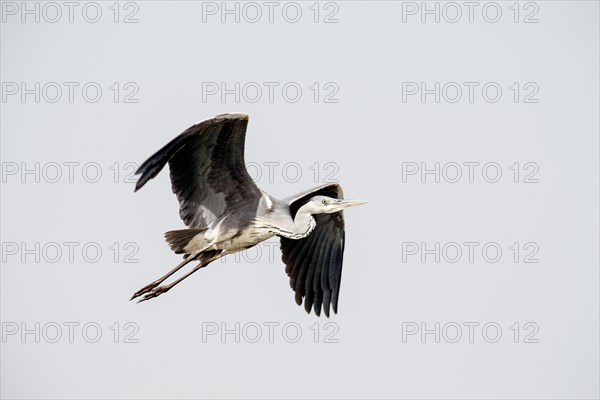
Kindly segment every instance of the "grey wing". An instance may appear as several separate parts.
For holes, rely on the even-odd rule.
[[[304,307],[308,313],[311,309],[319,316],[322,308],[328,318],[331,306],[336,314],[340,289],[345,236],[343,212],[330,214],[321,214],[315,215],[316,227],[310,235],[303,239],[297,240],[281,238],[282,259],[286,266],[286,271],[290,279],[290,286],[295,292],[296,304],[301,305],[304,299]],[[306,193],[290,204],[290,210],[299,208],[297,202],[303,203],[308,199],[317,195],[324,195],[336,198],[344,198],[340,187],[337,183],[320,187]]]
[[[245,134],[248,122],[248,116],[244,114],[224,114],[202,121],[183,132],[142,164],[136,173],[141,175],[136,185],[136,191],[143,187],[146,182],[156,176],[168,162],[169,163],[172,188],[179,201],[181,218],[188,227],[205,227],[234,208],[248,206],[253,202],[258,203],[261,193],[247,172],[244,159]]]

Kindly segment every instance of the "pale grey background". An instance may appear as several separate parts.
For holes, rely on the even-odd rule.
[[[1,78],[3,82],[99,82],[105,90],[101,102],[21,102],[12,98],[2,103],[1,162],[98,162],[103,168],[103,180],[93,185],[76,176],[75,183],[22,182],[12,176],[2,186],[2,242],[99,242],[105,254],[99,263],[36,262],[12,257],[1,268],[1,318],[3,323],[97,322],[103,329],[103,339],[92,345],[76,335],[74,343],[21,340],[16,335],[1,344],[1,395],[6,398],[159,397],[341,397],[598,398],[598,265],[599,6],[597,2],[539,2],[538,24],[513,23],[509,13],[496,25],[483,21],[479,13],[474,23],[421,23],[414,17],[402,24],[400,2],[338,2],[337,24],[315,24],[308,13],[295,25],[278,18],[274,23],[221,23],[216,17],[203,24],[201,2],[138,2],[137,24],[113,24],[107,3],[101,3],[106,14],[100,22],[23,23],[11,17],[1,27]],[[347,243],[339,314],[329,320],[337,324],[339,343],[313,343],[309,327],[320,319],[296,306],[279,255],[252,263],[232,258],[201,271],[162,298],[140,305],[128,302],[129,295],[179,262],[163,241],[162,232],[182,227],[166,172],[134,195],[132,183],[112,183],[110,164],[142,161],[195,121],[228,111],[244,111],[251,116],[246,148],[248,162],[298,162],[304,169],[300,182],[260,179],[261,188],[282,197],[315,185],[307,168],[315,162],[335,162],[347,197],[370,199],[370,205],[347,211]],[[506,170],[514,161],[538,163],[538,184],[512,184],[508,175],[498,183],[421,183],[416,179],[401,183],[401,162],[499,162]],[[501,102],[402,102],[402,81],[422,82],[498,81],[505,91]],[[500,262],[420,263],[417,257],[402,263],[401,242],[499,242],[506,253]],[[201,82],[299,82],[306,91],[299,103],[271,102],[202,101]],[[479,335],[474,343],[422,342],[416,337],[402,343],[402,322],[429,323],[497,322],[505,331],[499,343],[486,343]],[[294,345],[277,336],[274,343],[202,341],[202,323],[297,322],[305,335]],[[515,82],[536,82],[540,88],[537,104],[512,103],[508,86]],[[539,244],[539,264],[514,263],[507,248],[512,242]],[[132,81],[139,85],[138,104],[112,103],[108,85]],[[338,104],[313,103],[307,88],[314,82],[337,82]],[[113,243],[137,242],[139,263],[114,263],[108,248]],[[139,325],[138,343],[113,343],[109,325],[131,321]],[[515,322],[539,324],[538,343],[514,343],[508,327]]]

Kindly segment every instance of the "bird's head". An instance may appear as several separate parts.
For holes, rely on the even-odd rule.
[[[341,211],[348,207],[361,205],[367,203],[367,201],[358,200],[354,200],[338,199],[326,196],[316,196],[311,198],[303,208],[312,214],[316,214],[333,213]]]

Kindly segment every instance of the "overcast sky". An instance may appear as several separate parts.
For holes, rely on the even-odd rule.
[[[598,398],[599,218],[599,5],[593,1],[479,2],[475,4],[426,2],[163,2],[159,1],[47,3],[3,1],[1,31],[1,243],[1,395],[5,398],[328,397],[443,398]],[[158,149],[198,120],[233,110],[250,114],[246,145],[247,168],[261,188],[279,199],[325,182],[340,181],[347,197],[370,200],[369,205],[346,210],[346,243],[339,312],[329,319],[308,315],[296,305],[275,239],[202,269],[164,296],[139,305],[128,301],[131,294],[181,262],[164,241],[164,231],[184,228],[166,170],[134,195],[134,169]]]

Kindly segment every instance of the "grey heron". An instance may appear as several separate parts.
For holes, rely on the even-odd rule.
[[[365,201],[343,199],[342,189],[338,183],[325,184],[281,200],[275,198],[258,188],[246,169],[244,158],[245,135],[249,116],[239,113],[231,113],[204,120],[184,131],[143,163],[135,173],[140,176],[134,191],[140,189],[169,163],[172,188],[178,199],[180,207],[179,214],[188,229],[165,232],[165,237],[171,248],[176,254],[184,254],[184,260],[167,274],[145,286],[134,294],[130,300],[145,301],[163,294],[199,269],[224,256],[250,248],[274,236],[279,236],[283,260],[298,306],[304,301],[305,309],[309,314],[312,308],[318,317],[322,308],[328,318],[331,306],[337,314],[345,238],[343,209],[366,203]],[[181,268],[193,261],[199,262],[193,269],[168,285],[160,285]]]

